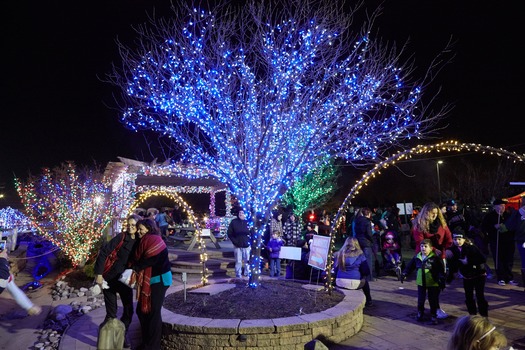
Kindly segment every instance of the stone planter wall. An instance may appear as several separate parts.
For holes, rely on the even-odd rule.
[[[319,313],[301,315],[292,317],[272,319],[243,320],[235,319],[216,319],[192,317],[176,314],[165,309],[162,311],[163,323],[162,350],[228,350],[235,349],[282,350],[304,349],[304,345],[314,339],[320,339],[338,343],[356,334],[363,326],[363,311],[365,300],[364,294],[359,290],[344,290],[345,297],[341,303],[334,307]]]

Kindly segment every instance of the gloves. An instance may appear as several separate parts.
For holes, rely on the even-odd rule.
[[[106,280],[105,281],[102,275],[96,275],[95,282],[95,283],[101,287],[101,289],[109,289],[109,286]]]

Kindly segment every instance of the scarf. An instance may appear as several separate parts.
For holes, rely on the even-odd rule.
[[[136,287],[137,290],[136,297],[143,313],[147,314],[151,312],[151,293],[150,280],[152,276],[152,267],[149,266],[137,273],[136,280],[137,278]],[[139,245],[135,253],[135,259],[136,261],[149,258],[157,255],[167,248],[161,236],[151,234],[147,234],[141,238]]]
[[[437,219],[430,223],[429,224],[429,233],[434,234],[436,234],[437,233],[440,226],[441,226],[441,222]]]
[[[117,257],[118,253],[122,246],[123,245],[126,234],[127,233],[123,232],[119,235],[121,235],[121,239],[119,243],[115,248],[106,258],[104,266],[103,275],[105,277],[117,259]]]

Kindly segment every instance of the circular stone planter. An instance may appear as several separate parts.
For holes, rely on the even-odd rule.
[[[189,349],[200,350],[220,350],[257,348],[259,350],[279,350],[304,349],[305,344],[315,339],[337,343],[349,338],[359,332],[363,324],[363,310],[365,302],[364,294],[359,290],[341,290],[345,295],[343,300],[334,307],[318,313],[306,314],[283,318],[243,320],[237,319],[217,319],[193,317],[177,314],[166,309],[162,309],[163,326],[162,337],[162,349],[167,350],[185,350]],[[305,289],[313,286],[305,285]]]

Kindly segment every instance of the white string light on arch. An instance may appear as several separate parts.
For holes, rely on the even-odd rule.
[[[453,140],[447,141],[431,145],[419,145],[413,148],[401,151],[378,163],[370,170],[364,173],[352,188],[347,196],[339,208],[331,228],[330,235],[334,234],[343,222],[344,214],[350,204],[352,199],[356,197],[364,186],[367,186],[370,180],[381,174],[381,170],[396,164],[399,161],[409,159],[415,156],[419,156],[434,152],[474,152],[496,156],[504,157],[515,162],[525,163],[525,154],[520,154],[499,148],[472,143],[463,143]],[[326,280],[325,288],[329,290],[333,288],[333,276],[329,272],[330,279]],[[331,257],[335,248],[335,239],[331,239],[330,256]],[[334,262],[329,258],[326,271],[331,271]]]

